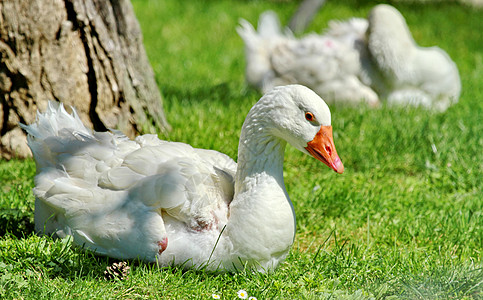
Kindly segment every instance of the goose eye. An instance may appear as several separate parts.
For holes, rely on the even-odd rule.
[[[309,121],[313,121],[315,119],[314,115],[310,112],[306,112],[305,115],[306,120]]]

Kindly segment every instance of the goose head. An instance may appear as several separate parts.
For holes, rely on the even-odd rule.
[[[332,131],[330,110],[325,102],[314,92],[305,86],[299,85],[288,85],[276,87],[262,97],[249,113],[243,128],[251,127],[254,123],[261,135],[265,134],[287,142],[300,151],[314,157],[338,173],[344,172],[344,167],[338,155],[334,144]]]

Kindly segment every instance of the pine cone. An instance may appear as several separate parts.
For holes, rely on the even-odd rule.
[[[127,264],[127,263],[123,261],[118,263],[114,263],[110,266],[108,266],[104,272],[104,278],[107,280],[113,280],[117,278],[117,279],[122,280],[127,279],[129,272],[130,268]]]

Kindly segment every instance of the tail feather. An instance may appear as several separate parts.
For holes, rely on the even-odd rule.
[[[236,29],[237,32],[244,42],[246,48],[251,50],[257,47],[257,44],[262,41],[260,37],[254,28],[248,21],[244,19],[240,19],[239,23],[241,24]]]
[[[69,114],[65,109],[62,103],[48,101],[47,110],[43,113],[37,112],[36,122],[29,125],[19,124],[28,134],[27,140],[36,161],[39,169],[44,167],[56,165],[56,158],[57,154],[66,151],[66,146],[73,147],[78,147],[80,142],[94,138],[90,130],[83,125],[76,111],[72,108],[73,113]]]
[[[270,60],[271,52],[275,45],[282,39],[289,38],[294,35],[288,29],[282,33],[280,22],[274,11],[266,11],[260,16],[257,30],[247,21],[243,19],[239,20],[240,25],[236,29],[245,44],[246,68],[246,78],[248,83],[259,88],[262,88],[266,78],[271,76],[273,72]]]
[[[84,126],[77,113],[73,107],[72,115],[66,111],[62,103],[50,101],[49,100],[47,110],[43,113],[37,112],[37,117],[36,122],[30,125],[20,124],[21,127],[31,136],[38,139],[44,139],[53,136],[59,136],[59,134],[62,130],[67,129],[75,135],[86,136],[92,136],[91,131]]]
[[[280,21],[276,13],[272,11],[269,10],[261,14],[258,23],[257,30],[259,34],[262,38],[269,38],[273,37],[282,36],[281,25]]]

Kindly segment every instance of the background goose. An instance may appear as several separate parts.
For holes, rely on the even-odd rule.
[[[295,232],[295,218],[292,204],[285,188],[283,178],[283,155],[287,142],[304,153],[310,154],[337,172],[342,173],[344,169],[333,143],[330,111],[324,101],[308,88],[296,85],[275,88],[260,99],[250,111],[243,125],[239,142],[238,165],[229,157],[216,151],[193,148],[187,144],[163,141],[152,135],[144,135],[132,140],[117,132],[93,132],[84,126],[75,111],[69,115],[61,105],[50,103],[45,113],[39,114],[35,124],[22,126],[29,134],[29,141],[37,166],[34,193],[36,197],[35,210],[35,225],[38,232],[62,237],[72,235],[75,244],[105,255],[122,259],[142,259],[163,265],[206,266],[211,270],[236,270],[246,266],[261,271],[272,270],[285,258],[293,241]]]
[[[378,105],[378,96],[374,91],[359,80],[360,65],[358,52],[351,46],[334,37],[310,34],[297,40],[287,28],[282,34],[278,18],[274,12],[269,11],[261,14],[258,25],[258,33],[247,20],[240,20],[241,26],[236,29],[245,42],[246,66],[246,76],[247,82],[265,92],[275,86],[298,83],[308,86],[328,102],[343,101],[357,104],[362,99],[372,105]]]
[[[457,66],[443,50],[437,47],[422,48],[417,45],[413,39],[403,16],[393,6],[383,4],[375,6],[371,11],[368,19],[354,18],[344,22],[336,21],[329,22],[329,28],[324,35],[310,34],[300,39],[294,38],[292,34],[273,28],[281,25],[273,12],[267,12],[261,15],[257,31],[246,20],[241,20],[237,31],[244,41],[246,57],[246,77],[248,83],[264,91],[270,89],[274,86],[292,83],[304,84],[311,88],[327,101],[336,102],[356,103],[363,101],[376,107],[381,99],[386,99],[391,104],[408,104],[443,111],[458,100],[461,88]]]

